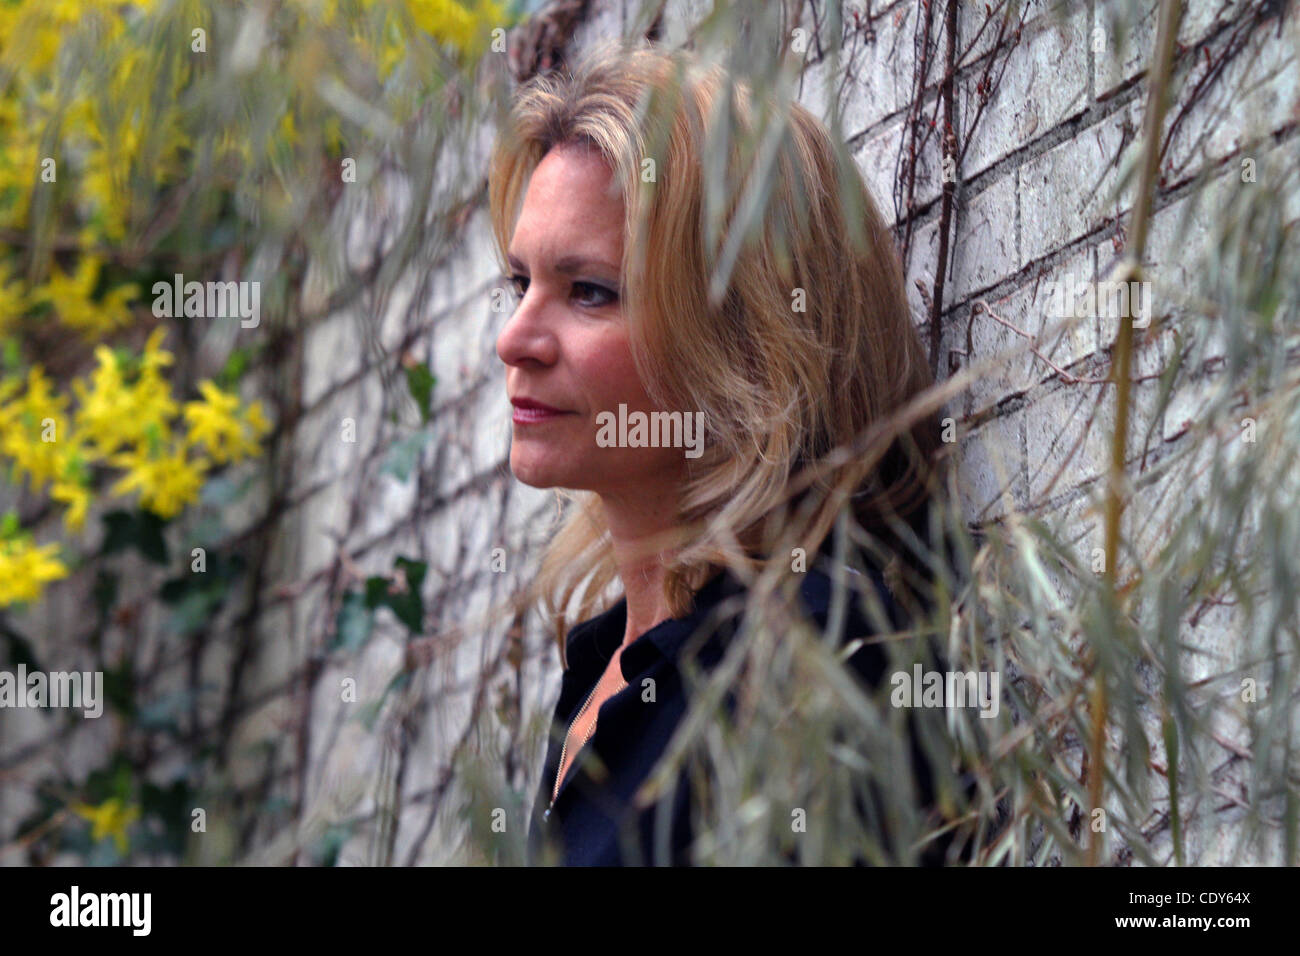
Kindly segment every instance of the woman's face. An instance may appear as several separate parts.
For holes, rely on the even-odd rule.
[[[620,296],[624,221],[623,201],[611,187],[613,175],[597,151],[563,146],[548,152],[531,176],[508,252],[512,283],[520,299],[497,339],[497,354],[507,366],[507,391],[514,407],[510,466],[515,477],[531,486],[588,490],[627,501],[660,497],[685,475],[684,453],[680,448],[598,446],[598,417],[603,411],[618,416],[620,403],[628,412],[655,410],[634,366]],[[556,411],[528,408],[529,401]]]

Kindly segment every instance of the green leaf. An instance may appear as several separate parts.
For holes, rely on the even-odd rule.
[[[239,500],[247,491],[253,480],[253,476],[249,475],[240,482],[236,482],[226,475],[218,475],[205,482],[200,493],[201,501],[206,505],[220,508],[230,506]]]
[[[224,596],[224,589],[189,589],[176,604],[167,626],[173,633],[183,636],[199,632],[212,620]]]
[[[201,574],[187,570],[163,583],[158,592],[159,598],[174,609],[167,625],[174,634],[186,635],[200,631],[211,621],[229,594],[233,583],[245,570],[246,562],[239,553],[225,555],[219,551],[210,551],[207,556],[207,570]]]
[[[108,764],[89,773],[83,786],[84,802],[94,805],[100,804],[113,797],[126,801],[130,800],[132,775],[131,765],[125,754],[116,750]]]
[[[409,584],[411,593],[419,594],[425,577],[427,573],[427,563],[414,560],[399,556],[395,561],[395,566],[404,570],[406,579]]]
[[[134,681],[129,664],[124,664],[120,667],[112,670],[105,669],[103,690],[106,701],[119,712],[130,722],[134,722],[136,715],[134,699]]]
[[[363,647],[370,637],[373,627],[373,611],[362,593],[354,591],[345,592],[336,620],[336,631],[330,650],[341,650],[351,653]]]
[[[368,608],[374,609],[386,604],[387,590],[390,582],[388,578],[381,576],[371,576],[366,579],[365,586],[365,601]]]
[[[431,412],[431,393],[437,379],[424,364],[416,364],[411,366],[405,367],[405,371],[408,388],[419,410],[422,422],[427,423]]]
[[[195,795],[185,779],[175,779],[167,789],[146,781],[141,788],[141,808],[143,817],[158,821],[162,829],[162,834],[155,834],[153,827],[140,827],[140,838],[135,848],[142,853],[157,852],[169,853],[178,858],[183,854],[190,830],[191,814],[195,801]]]
[[[159,564],[167,564],[168,552],[163,533],[167,521],[146,510],[131,512],[116,510],[104,515],[105,535],[101,552],[106,555],[133,547],[149,560]]]
[[[168,552],[163,533],[166,523],[164,519],[146,510],[138,512],[138,538],[137,545],[142,555],[156,563],[161,564],[168,563]]]
[[[9,336],[4,340],[3,349],[3,365],[6,370],[17,370],[21,364],[21,353],[17,336]]]
[[[332,867],[336,865],[338,855],[343,846],[351,835],[351,826],[330,825],[311,849],[310,853],[316,866]]]
[[[36,659],[31,645],[22,635],[10,629],[0,620],[0,636],[4,637],[8,647],[6,658],[11,665],[23,665],[30,671],[42,670]]]
[[[251,358],[251,350],[247,347],[237,347],[232,352],[223,367],[214,379],[216,385],[224,391],[234,391],[243,375]]]
[[[404,592],[391,593],[390,588],[394,582],[388,577],[372,576],[366,579],[365,606],[372,609],[387,606],[412,633],[418,633],[422,630],[424,609],[420,591],[427,569],[427,564],[400,557],[395,560],[395,569],[403,569],[408,587]]]
[[[288,797],[283,795],[274,795],[267,798],[260,806],[259,813],[263,815],[272,815],[291,811],[294,807],[294,801]]]
[[[421,430],[407,437],[395,441],[389,448],[380,471],[392,475],[402,482],[406,482],[417,463],[420,454],[433,437],[428,430]]]
[[[105,620],[116,602],[119,589],[119,575],[101,568],[97,571],[92,593],[100,620]]]
[[[421,588],[427,569],[427,564],[399,557],[395,562],[396,567],[402,568],[405,572],[407,587],[404,592],[386,595],[388,605],[411,633],[420,633],[423,627],[423,603],[421,595]]]

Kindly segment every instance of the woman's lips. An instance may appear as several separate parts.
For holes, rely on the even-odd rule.
[[[514,410],[512,420],[516,424],[540,424],[571,413],[559,410],[541,403],[526,399],[513,399]]]

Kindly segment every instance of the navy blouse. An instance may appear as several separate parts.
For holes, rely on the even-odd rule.
[[[574,759],[553,804],[551,800],[565,733],[624,639],[627,601],[624,597],[606,611],[572,628],[567,637],[568,666],[563,675],[538,793],[532,813],[528,842],[531,861],[539,863],[542,840],[556,840],[562,849],[564,865],[688,865],[691,840],[689,774],[683,765],[669,812],[631,807],[631,797],[657,764],[689,705],[679,664],[688,654],[705,673],[722,659],[744,600],[744,586],[729,570],[718,573],[696,593],[693,610],[685,617],[663,621],[627,645],[619,659],[626,686],[599,707],[595,732]],[[811,568],[804,575],[798,592],[812,622],[824,629],[829,613],[833,583],[825,573]],[[879,644],[865,644],[847,662],[870,689],[881,683],[888,658]],[[857,637],[873,632],[853,600],[847,606],[845,633]],[[878,573],[872,576],[887,614],[897,624],[900,613]],[[923,760],[919,786],[925,801],[932,800]],[[646,678],[653,679],[654,701],[642,702]],[[656,816],[662,831],[656,845]]]

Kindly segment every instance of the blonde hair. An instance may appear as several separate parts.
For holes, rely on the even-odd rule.
[[[576,145],[600,151],[623,194],[626,220],[622,304],[634,360],[648,392],[662,407],[704,411],[705,454],[690,462],[681,500],[682,538],[665,562],[665,596],[675,618],[688,612],[693,592],[724,565],[762,571],[781,533],[811,554],[820,548],[846,501],[862,524],[880,528],[917,511],[933,491],[931,459],[938,444],[937,423],[929,415],[894,437],[883,452],[838,462],[801,488],[795,477],[861,435],[932,383],[920,337],[912,323],[896,244],[854,165],[841,162],[824,124],[798,104],[761,104],[787,111],[770,192],[755,238],[727,252],[727,225],[713,243],[706,235],[706,203],[720,202],[731,225],[757,164],[740,135],[728,145],[724,197],[706,196],[706,133],[717,110],[730,109],[738,129],[751,134],[758,119],[750,90],[684,50],[668,51],[648,44],[608,43],[595,47],[570,70],[537,76],[518,90],[491,159],[489,210],[502,267],[529,177],[551,148]],[[561,492],[577,504],[547,546],[531,595],[544,603],[565,661],[566,610],[575,599],[579,621],[599,611],[617,570],[596,494]],[[711,294],[710,279],[723,255],[735,257],[722,294]],[[860,212],[857,223],[844,209],[844,192]]]

